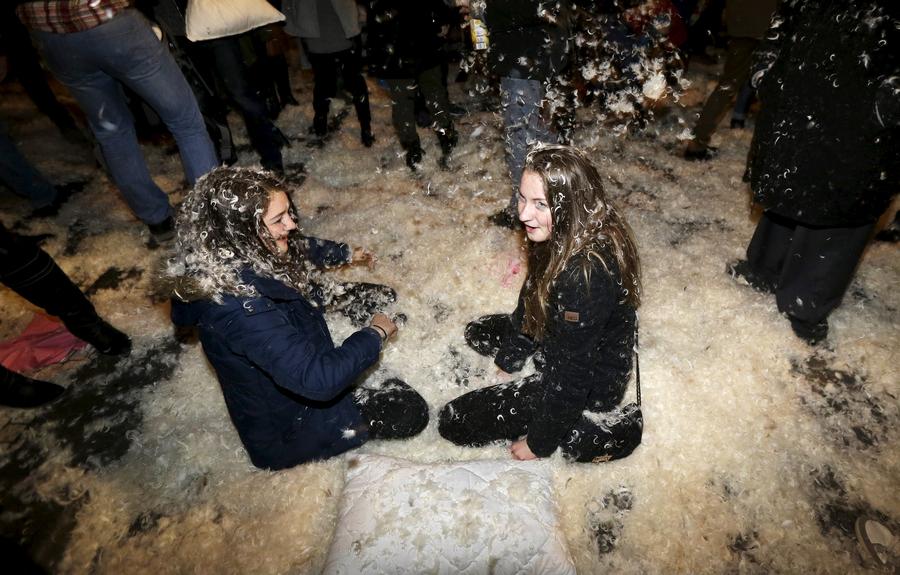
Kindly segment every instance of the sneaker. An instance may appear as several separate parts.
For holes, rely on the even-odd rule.
[[[19,408],[32,408],[42,406],[55,400],[66,391],[64,387],[45,381],[28,378],[4,368],[0,368],[0,405]]]
[[[494,225],[512,230],[516,230],[521,228],[521,223],[518,218],[517,214],[513,213],[510,209],[505,208],[487,217],[489,220]]]
[[[813,324],[803,321],[788,315],[792,329],[796,336],[811,346],[816,346],[827,338],[828,332],[828,324],[826,320]]]
[[[67,322],[66,327],[72,334],[93,346],[98,352],[107,355],[128,355],[132,348],[132,343],[129,337],[98,317],[93,321],[86,323]]]
[[[897,563],[897,545],[898,541],[886,526],[870,517],[862,516],[855,521],[855,531],[857,539],[864,562],[867,566],[882,569]]]
[[[745,129],[745,120],[738,118],[732,118],[730,122],[730,129]]]
[[[746,260],[740,259],[728,263],[726,266],[726,271],[734,280],[738,281],[743,280],[748,285],[756,290],[761,292],[774,294],[776,287],[775,282],[763,277],[753,270],[750,265]]]
[[[164,220],[156,224],[148,224],[147,226],[154,240],[159,243],[167,242],[171,240],[175,237],[174,222],[174,218],[170,215]]]

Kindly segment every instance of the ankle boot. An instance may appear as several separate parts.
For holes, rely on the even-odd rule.
[[[360,136],[362,144],[367,148],[372,146],[375,142],[375,138],[372,132],[370,127],[366,127],[361,129]]]
[[[442,152],[443,156],[449,156],[458,143],[458,134],[454,128],[451,126],[445,129],[438,130],[437,134]]]
[[[0,365],[0,405],[21,408],[33,408],[49,403],[65,392],[66,388],[49,382],[31,379],[11,371]]]
[[[93,346],[98,352],[107,355],[126,355],[130,353],[133,344],[127,335],[113,327],[95,314],[93,318],[84,316],[70,317],[61,316],[66,327],[72,334]]]
[[[406,165],[414,172],[418,172],[418,166],[422,161],[424,152],[419,143],[415,143],[417,144],[409,146],[406,150]]]

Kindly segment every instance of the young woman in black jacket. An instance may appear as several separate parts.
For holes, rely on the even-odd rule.
[[[513,315],[487,315],[467,325],[465,336],[470,346],[483,355],[495,355],[495,363],[505,374],[521,370],[529,355],[535,354],[536,373],[525,378],[472,391],[446,404],[439,414],[440,435],[458,445],[477,446],[500,440],[512,440],[510,450],[513,458],[524,460],[551,456],[559,447],[566,458],[577,461],[603,461],[628,456],[640,442],[643,424],[639,410],[632,405],[618,409],[629,379],[636,333],[636,309],[640,302],[640,273],[638,256],[628,225],[606,200],[597,168],[582,152],[569,146],[556,145],[535,147],[528,154],[518,196],[518,214],[529,240],[528,273]]]

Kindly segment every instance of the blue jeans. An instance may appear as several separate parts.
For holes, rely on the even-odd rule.
[[[39,208],[51,205],[56,198],[56,189],[28,160],[19,150],[9,135],[5,125],[0,121],[0,181],[18,195],[28,198],[34,208]]]
[[[547,143],[557,143],[557,139],[550,131],[541,114],[541,108],[544,92],[542,83],[537,80],[508,77],[502,77],[501,82],[501,102],[505,131],[507,165],[513,188],[510,209],[515,213],[517,202],[517,193],[525,162],[525,158],[529,147],[538,142]]]
[[[153,108],[172,133],[178,144],[186,177],[191,184],[219,164],[192,91],[170,53],[155,35],[146,20],[136,11],[129,8],[102,25],[81,32],[62,34],[35,31],[34,36],[51,70],[78,101],[100,146],[112,179],[137,217],[148,224],[160,223],[172,214],[168,197],[152,180],[135,133],[133,121],[119,83],[125,84]]]

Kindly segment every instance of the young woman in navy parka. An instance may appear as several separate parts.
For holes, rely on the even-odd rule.
[[[368,284],[365,290],[331,290],[318,268],[375,261],[371,252],[340,243],[304,237],[297,231],[296,214],[283,183],[272,174],[244,168],[219,168],[201,179],[183,202],[177,224],[177,253],[169,263],[167,275],[174,280],[172,314],[175,325],[197,327],[204,352],[218,377],[230,416],[253,464],[259,468],[280,469],[336,455],[374,438],[385,439],[415,436],[428,424],[428,409],[423,397],[396,378],[384,382],[377,390],[354,388],[361,374],[377,362],[382,345],[398,329],[387,316],[376,312],[368,325],[335,346],[322,313],[323,305],[343,304],[357,324],[362,314],[359,298],[375,295],[391,301],[394,292]],[[342,292],[342,296],[329,298],[329,291]]]

